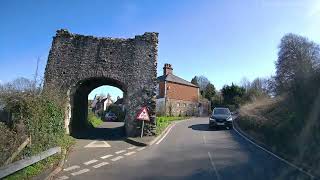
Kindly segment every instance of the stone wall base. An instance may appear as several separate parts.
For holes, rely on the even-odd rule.
[[[162,99],[157,99],[157,106],[156,111],[157,109],[157,115],[174,116],[208,116],[210,112],[210,102],[204,100],[197,102],[188,101],[171,99],[165,98],[160,98]]]

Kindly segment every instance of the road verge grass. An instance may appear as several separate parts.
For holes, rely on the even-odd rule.
[[[102,119],[98,117],[90,110],[88,110],[88,121],[91,126],[95,128],[99,126],[103,123]]]
[[[168,126],[174,121],[182,120],[190,118],[188,117],[181,117],[165,116],[159,116],[159,118],[158,116],[156,120],[157,126],[156,133],[157,135],[161,134],[161,132],[165,130],[167,126]]]

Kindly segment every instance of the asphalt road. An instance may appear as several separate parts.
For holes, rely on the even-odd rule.
[[[258,148],[240,136],[233,130],[212,130],[208,129],[208,118],[193,118],[193,119],[180,122],[173,127],[167,136],[151,146],[145,148],[133,147],[126,147],[125,152],[117,154],[114,153],[112,157],[103,159],[100,158],[101,155],[97,155],[96,162],[89,165],[82,165],[74,175],[61,174],[60,177],[85,180],[90,179],[135,179],[139,180],[148,179],[157,179],[161,180],[166,179],[184,179],[189,180],[193,179],[198,180],[205,179],[216,180],[246,180],[251,179],[255,180],[298,179],[309,179],[307,176],[291,166]]]

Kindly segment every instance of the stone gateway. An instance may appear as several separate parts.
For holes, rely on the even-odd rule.
[[[65,106],[66,111],[65,126],[68,134],[86,127],[88,111],[88,94],[94,89],[103,85],[109,85],[114,86],[122,90],[124,94],[124,104],[126,109],[125,126],[126,135],[132,137],[140,135],[140,121],[135,120],[136,115],[142,107],[146,106],[150,117],[150,122],[146,124],[144,131],[146,136],[155,134],[155,122],[156,94],[158,43],[158,33],[146,33],[128,39],[114,38],[102,38],[80,35],[71,33],[66,30],[58,30],[53,40],[51,49],[49,54],[45,72],[45,89],[50,88],[54,88],[60,90],[67,98],[67,102]]]

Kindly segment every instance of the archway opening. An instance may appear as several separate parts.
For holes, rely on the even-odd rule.
[[[80,82],[74,87],[71,93],[71,120],[70,125],[71,135],[77,138],[84,139],[120,139],[125,137],[126,113],[126,88],[122,83],[111,79],[103,78],[90,78],[92,79],[87,79]]]

